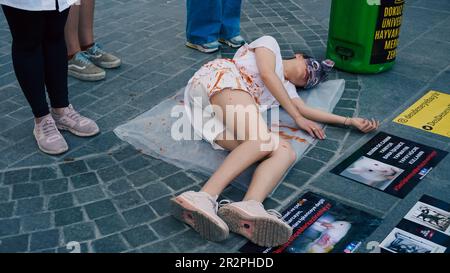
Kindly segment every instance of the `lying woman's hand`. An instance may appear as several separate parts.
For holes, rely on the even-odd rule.
[[[296,124],[300,127],[299,128],[307,132],[310,136],[314,138],[318,138],[322,140],[325,139],[325,134],[323,130],[319,125],[312,121],[305,118],[298,118],[300,119],[296,120]]]
[[[368,133],[372,131],[376,130],[379,128],[380,122],[374,119],[368,120],[370,119],[356,118],[351,118],[350,120],[350,124],[357,129],[364,133]]]

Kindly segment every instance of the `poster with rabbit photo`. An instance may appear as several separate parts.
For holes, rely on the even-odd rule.
[[[404,197],[437,166],[437,165],[448,153],[445,151],[421,144],[386,133],[380,132],[374,137],[333,169],[331,171],[332,173],[377,189],[400,198]]]
[[[247,253],[351,253],[356,251],[363,244],[365,240],[379,225],[381,220],[370,214],[311,192],[308,192],[295,200],[293,204],[283,212],[283,219],[293,227],[293,234],[287,243],[281,246],[273,248],[260,247],[250,242],[243,246],[239,251]]]
[[[397,226],[383,241],[380,245],[382,252],[407,253],[450,253],[450,204],[425,194],[410,210]]]

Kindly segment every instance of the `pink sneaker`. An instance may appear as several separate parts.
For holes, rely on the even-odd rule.
[[[99,128],[96,123],[92,120],[86,117],[82,116],[74,109],[72,105],[70,105],[64,109],[64,114],[59,115],[52,109],[51,113],[54,119],[59,130],[65,130],[69,131],[74,134],[81,137],[88,137],[93,136],[99,133]]]
[[[65,140],[57,128],[55,122],[50,114],[42,119],[40,123],[35,123],[33,133],[37,142],[39,149],[44,152],[48,154],[55,155],[63,153],[68,150],[68,146]]]
[[[281,219],[281,214],[274,210],[268,210],[266,211],[261,203],[253,200],[232,203],[224,204],[222,207],[223,199],[218,214],[226,223],[233,232],[240,234],[259,246],[269,247],[273,247],[281,245],[287,242],[291,236],[293,231],[291,227]]]
[[[195,231],[199,232],[201,236],[210,241],[221,241],[227,238],[229,234],[229,230],[226,224],[217,214],[218,203],[217,202],[217,197],[213,197],[204,192],[187,191],[172,199],[172,213],[174,217],[192,227]]]

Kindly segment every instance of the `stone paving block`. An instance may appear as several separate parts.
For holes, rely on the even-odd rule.
[[[330,139],[326,139],[318,142],[315,147],[321,148],[324,149],[331,151],[337,151],[340,145],[340,142]]]
[[[91,170],[97,170],[108,167],[115,164],[115,161],[109,156],[102,156],[94,158],[91,159],[87,159],[86,162],[88,166]]]
[[[83,221],[83,214],[81,210],[81,207],[72,207],[74,208],[63,209],[65,210],[60,210],[55,212],[55,224],[57,227],[62,226],[69,225],[75,223],[77,223]]]
[[[363,204],[366,206],[379,211],[387,211],[399,200],[395,197],[369,187],[360,183],[352,181],[325,171],[321,176],[320,179],[315,179],[311,185],[320,189],[326,192],[329,192],[342,198]]]
[[[59,230],[55,229],[51,230],[50,230],[33,233],[31,234],[30,245],[30,250],[32,251],[57,247],[59,244],[59,236],[60,238]]]
[[[36,231],[39,230],[43,230],[51,228],[51,213],[47,212],[36,214],[24,216],[22,219],[22,227],[23,231],[28,232]]]
[[[47,167],[42,167],[40,168],[35,168],[31,170],[31,181],[35,181],[44,180],[53,179],[57,177],[57,171],[55,168]]]
[[[43,210],[44,203],[44,199],[41,197],[35,197],[37,198],[22,199],[18,200],[15,214],[20,216],[21,215],[25,215],[34,213],[39,212]]]
[[[70,193],[66,193],[62,194],[53,196],[50,197],[48,202],[48,206],[47,206],[49,210],[55,210],[67,208],[74,206],[74,204],[73,195]]]
[[[25,184],[17,184],[13,185],[12,196],[13,199],[17,199],[31,197],[39,196],[40,193],[39,184],[35,183],[27,183]]]
[[[185,172],[180,172],[178,173],[173,175],[165,178],[161,182],[167,185],[172,189],[175,191],[177,191],[183,188],[191,185],[195,183],[195,181],[184,173]]]
[[[54,194],[66,192],[68,189],[68,179],[66,178],[62,178],[58,179],[46,180],[41,182],[43,194]]]
[[[0,220],[0,237],[8,236],[17,234],[19,233],[20,225],[20,220],[17,218],[8,218],[10,219],[6,219]]]
[[[84,173],[88,171],[86,165],[84,161],[80,160],[81,161],[77,161],[61,164],[59,166],[62,172],[65,177],[72,176],[77,174]]]
[[[146,201],[152,201],[159,198],[163,196],[171,193],[170,189],[164,184],[160,182],[156,182],[156,183],[151,184],[139,190],[139,191]]]
[[[208,241],[204,239],[196,232],[191,229],[188,230],[172,238],[170,241],[180,252],[187,253],[192,253],[195,249],[199,248],[208,244]]]
[[[294,169],[292,169],[287,175],[284,179],[284,181],[296,187],[296,188],[300,188],[301,187],[311,179],[312,175],[308,173]]]
[[[131,229],[121,233],[122,235],[129,244],[133,247],[138,247],[152,242],[157,240],[158,238],[152,230],[150,230],[148,226],[144,225]]]
[[[142,252],[145,253],[175,253],[177,252],[175,248],[170,244],[168,240],[167,241],[163,241],[154,243],[149,245],[142,248],[141,249]]]
[[[121,212],[127,222],[130,226],[133,226],[147,222],[148,222],[156,218],[156,216],[149,206],[145,205],[125,211]]]
[[[151,164],[147,159],[142,156],[138,156],[133,158],[122,162],[121,165],[123,168],[125,170],[130,173],[137,171],[150,165]]]
[[[150,206],[156,211],[158,215],[163,216],[169,213],[170,213],[171,203],[170,204],[170,199],[174,197],[170,195],[169,195],[156,200],[149,203]]]
[[[0,244],[0,253],[15,253],[24,252],[28,250],[29,237],[28,233],[27,235],[20,235],[18,236],[5,238],[1,240],[2,244]]]
[[[96,225],[98,229],[102,235],[107,235],[121,231],[127,228],[127,224],[126,223],[123,219],[121,215],[117,214],[113,214],[108,216],[95,220]]]
[[[180,169],[170,164],[163,162],[159,163],[159,164],[152,166],[151,170],[161,177],[165,177],[178,171]]]
[[[187,226],[170,215],[166,217],[162,218],[155,222],[151,224],[151,226],[157,233],[161,238],[166,238],[178,233],[188,228],[187,227]]]
[[[94,239],[95,237],[95,227],[93,223],[91,222],[82,222],[84,223],[80,223],[64,227],[63,230],[64,238],[64,242],[67,243],[73,241],[77,242],[81,242]]]
[[[327,136],[327,138],[334,140],[343,140],[346,134],[347,134],[347,130],[337,127],[327,126],[325,132],[325,133]]]
[[[148,169],[141,170],[132,174],[127,177],[130,182],[136,187],[140,187],[145,185],[149,183],[152,183],[159,179],[159,175],[158,177],[154,172],[147,168]]]
[[[84,188],[75,192],[74,193],[76,198],[80,204],[83,204],[99,200],[104,198],[105,194],[102,189],[98,186],[91,186],[93,187]]]
[[[120,178],[126,175],[122,168],[119,167],[119,165],[115,165],[107,168],[104,168],[98,171],[98,174],[100,178],[101,178],[103,182],[108,182],[115,179]]]
[[[4,184],[7,185],[15,184],[20,183],[28,182],[30,178],[30,170],[28,169],[24,169],[20,170],[8,171],[4,173]]]
[[[111,214],[116,213],[116,209],[113,204],[111,200],[107,199],[107,200],[98,201],[98,202],[91,203],[85,206],[85,210],[87,214],[90,219],[94,219]]]
[[[30,150],[26,152],[26,153],[30,155],[25,155],[25,157],[19,161],[13,164],[11,167],[16,168],[31,167],[43,165],[52,165],[58,159],[54,156],[52,156],[46,155],[38,150],[37,146],[35,147],[30,148]]]
[[[14,208],[15,202],[10,202],[6,203],[0,203],[0,219],[5,218],[9,218],[12,216]]]
[[[82,174],[74,176],[73,176],[70,178],[72,187],[76,189],[84,188],[87,187],[95,185],[99,183],[98,179],[95,173],[91,172],[89,173]]]
[[[319,148],[314,148],[310,150],[306,155],[307,156],[310,158],[322,161],[323,162],[328,162],[334,155],[334,153],[330,151]]]
[[[91,243],[92,248],[98,253],[115,253],[122,252],[128,249],[123,240],[117,235],[110,235],[112,236],[105,237],[101,239],[96,240]]]
[[[143,204],[144,202],[143,198],[135,191],[131,191],[117,196],[113,198],[114,203],[120,208],[118,209],[128,209]]]
[[[130,145],[126,145],[126,146],[118,150],[113,152],[112,155],[116,160],[121,161],[129,158],[138,154],[139,153],[134,147]]]
[[[131,190],[132,188],[129,182],[125,179],[121,179],[119,180],[114,182],[109,185],[108,188],[109,192],[110,192],[114,195],[116,195],[124,193]]]
[[[301,159],[292,167],[297,170],[305,172],[310,174],[314,174],[321,169],[324,165],[324,163],[314,159],[306,157],[305,157]]]

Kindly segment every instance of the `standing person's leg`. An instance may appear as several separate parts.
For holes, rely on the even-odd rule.
[[[95,0],[82,0],[80,8],[78,30],[78,34],[80,45],[81,50],[84,51],[94,45],[94,20]]]
[[[78,32],[79,34],[79,27],[80,9],[80,5],[75,4],[70,7],[70,10],[66,21],[64,33],[65,33],[65,40],[67,48],[68,60],[72,59],[77,53],[81,51],[80,42]]]
[[[46,11],[43,46],[45,69],[45,81],[52,108],[52,115],[59,130],[67,130],[79,136],[91,136],[98,133],[99,129],[95,122],[82,116],[77,112],[73,108],[69,103],[68,96],[68,92],[67,73],[68,69],[67,62],[67,51],[64,38],[64,32],[68,11],[59,12],[57,11]]]
[[[86,0],[81,0],[79,4],[75,4],[71,6],[68,16],[64,31],[67,48],[68,68],[68,75],[80,80],[87,81],[96,81],[104,79],[106,76],[106,72],[92,63],[89,59],[89,57],[81,48],[79,35],[80,29],[80,21],[84,16],[81,15],[82,7],[85,3]],[[84,38],[87,38],[85,34]]]
[[[99,44],[95,42],[94,33],[94,22],[95,0],[82,0],[80,9],[79,24],[79,38],[81,50],[85,52],[91,62],[97,66],[105,69],[116,68],[121,65],[121,59],[117,57],[112,54],[105,51]]]
[[[223,4],[223,9],[222,24],[220,34],[220,42],[224,43],[233,48],[237,48],[245,44],[245,40],[240,36],[240,22],[241,12],[242,0],[221,0]]]
[[[42,40],[44,39],[45,19],[45,12],[37,11],[26,11],[6,6],[2,6],[4,13],[9,25],[13,40],[12,43],[12,57],[15,74],[24,94],[32,109],[35,119],[35,124],[33,132],[39,147],[42,151],[51,154],[59,154],[67,151],[68,147],[64,139],[57,129],[54,121],[49,112],[48,106],[45,93],[45,72]]]
[[[187,46],[206,53],[211,53],[219,50],[220,46],[218,42],[220,32],[222,17],[222,0],[210,0],[206,1],[202,0],[186,0],[187,10],[187,21],[186,30]]]

